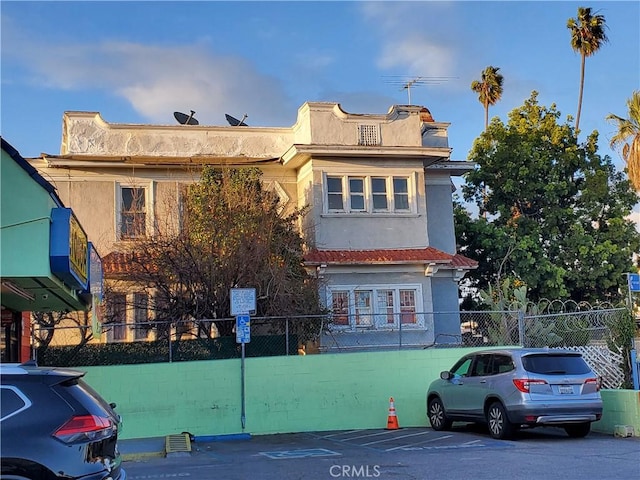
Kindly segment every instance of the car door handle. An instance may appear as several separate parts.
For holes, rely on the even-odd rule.
[[[479,382],[483,384],[486,383],[488,382],[486,380],[483,380]]]

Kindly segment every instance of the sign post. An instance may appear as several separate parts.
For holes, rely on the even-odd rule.
[[[628,297],[629,309],[633,315],[633,306],[632,293],[636,292],[640,292],[640,274],[636,273],[627,273],[628,287]]]
[[[232,288],[230,293],[231,307],[231,315],[236,316],[236,342],[241,344],[241,418],[242,430],[244,431],[246,425],[245,400],[245,344],[250,342],[250,314],[256,312],[256,293],[255,288]]]

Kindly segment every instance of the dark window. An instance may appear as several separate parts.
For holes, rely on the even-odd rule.
[[[491,355],[478,355],[474,364],[471,375],[474,376],[485,376],[490,375],[490,365]]]
[[[533,354],[524,356],[522,360],[524,368],[528,371],[534,373],[550,375],[580,375],[589,373],[590,369],[580,354]]]
[[[140,237],[146,234],[146,197],[144,188],[123,187],[121,190],[122,201],[121,206],[120,231],[122,239]]]
[[[343,210],[343,202],[342,181],[342,177],[327,177],[328,206],[329,210]]]
[[[17,412],[25,407],[26,405],[25,401],[18,394],[18,393],[11,388],[6,387],[2,387],[0,390],[1,394],[0,399],[0,415],[2,419],[11,415]]]
[[[110,340],[115,341],[119,341],[126,340],[126,295],[121,293],[114,293],[109,296],[107,306],[108,304],[108,322],[112,324],[111,329]]]
[[[491,369],[493,374],[499,374],[508,372],[514,370],[515,366],[514,367],[513,361],[510,356],[504,355],[495,354],[493,357],[493,361]]]

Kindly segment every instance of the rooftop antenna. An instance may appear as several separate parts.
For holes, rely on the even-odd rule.
[[[411,105],[411,88],[415,86],[442,84],[453,78],[457,78],[459,77],[437,76],[430,77],[424,76],[411,77],[404,75],[391,75],[386,77],[386,83],[401,86],[400,90],[407,90],[408,98],[408,104]]]
[[[187,115],[183,113],[179,112],[174,112],[174,116],[177,121],[181,124],[186,125],[199,125],[199,124],[198,120],[194,118],[195,111],[191,110],[190,111],[190,115]]]
[[[243,121],[249,116],[246,114],[243,115],[242,120],[238,120],[238,119],[228,114],[225,114],[225,117],[228,123],[232,126],[249,126]]]

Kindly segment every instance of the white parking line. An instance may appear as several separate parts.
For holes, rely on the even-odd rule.
[[[341,439],[341,441],[349,441],[357,439],[371,437],[390,434],[396,432],[393,430],[385,430],[385,431],[356,436],[354,437],[350,437]]]
[[[468,445],[481,442],[481,440],[474,440],[472,441],[471,441],[463,443],[463,445]]]
[[[360,444],[362,446],[366,446],[378,443],[382,443],[387,441],[392,440],[410,437],[421,435],[429,434],[431,432],[429,431],[422,431],[420,432],[406,435],[398,436],[382,440]]]
[[[320,438],[329,438],[343,435],[347,435],[351,433],[355,433],[364,431],[366,430],[359,429],[361,430],[341,431],[333,434],[325,435],[319,435]]]
[[[453,435],[445,435],[443,436],[421,442],[417,442],[420,443],[429,443],[453,437]],[[400,449],[409,448],[414,446],[417,444],[408,444],[410,445],[405,445],[388,449],[384,450],[387,451],[387,452]],[[473,442],[467,442],[470,443],[475,443]]]

